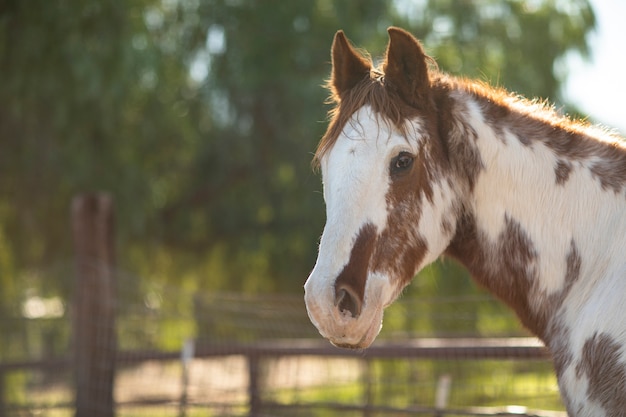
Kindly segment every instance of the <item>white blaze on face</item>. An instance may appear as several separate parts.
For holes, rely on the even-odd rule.
[[[354,243],[364,225],[373,226],[378,235],[385,229],[388,215],[386,197],[390,187],[389,166],[391,159],[403,151],[417,155],[417,143],[412,143],[384,121],[366,105],[354,114],[333,146],[321,161],[327,217],[327,221],[320,243],[318,259],[314,268],[305,285],[305,299],[309,316],[322,335],[337,345],[347,345],[355,347],[367,347],[378,334],[382,321],[383,308],[391,302],[398,290],[391,285],[389,277],[368,270],[362,309],[356,317],[338,308],[335,290],[335,280],[349,262]]]
[[[330,256],[319,256],[317,261],[331,259],[339,270],[334,271],[337,275],[341,268],[347,263],[354,239],[362,226],[366,223],[373,223],[380,232],[386,226],[387,212],[385,197],[389,187],[389,178],[385,153],[386,137],[390,134],[384,130],[385,123],[380,128],[377,117],[367,105],[357,112],[346,126],[334,146],[321,162],[327,218],[319,253]],[[323,253],[327,249],[332,252]]]

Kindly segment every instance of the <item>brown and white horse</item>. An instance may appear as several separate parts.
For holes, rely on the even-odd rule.
[[[565,405],[572,416],[626,416],[626,144],[607,131],[566,119],[544,105],[527,101],[479,83],[454,78],[436,71],[417,40],[402,29],[390,28],[387,52],[380,69],[353,48],[341,31],[336,34],[332,47],[331,99],[336,103],[328,129],[314,158],[322,170],[327,216],[316,264],[305,285],[305,299],[309,316],[322,335],[341,347],[364,348],[371,344],[381,329],[384,308],[393,302],[418,271],[444,254],[455,258],[468,268],[475,280],[513,308],[524,325],[542,339],[551,352]]]

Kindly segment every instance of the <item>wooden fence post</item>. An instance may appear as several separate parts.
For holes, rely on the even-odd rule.
[[[182,372],[181,385],[182,387],[179,408],[179,417],[186,417],[188,399],[189,377],[190,369],[195,353],[195,341],[191,338],[186,340],[181,351],[181,364]]]
[[[259,417],[261,414],[261,404],[262,406],[260,390],[260,358],[258,354],[252,352],[247,355],[248,363],[248,368],[249,384],[248,388],[249,404],[249,417]]]
[[[6,417],[7,415],[5,400],[5,374],[1,369],[0,372],[0,417]]]
[[[76,276],[72,314],[73,342],[73,361],[75,384],[75,417],[114,417],[113,393],[116,349],[115,322],[115,295],[114,216],[113,201],[110,195],[103,193],[76,196],[73,200],[71,210],[72,228],[76,261]]]

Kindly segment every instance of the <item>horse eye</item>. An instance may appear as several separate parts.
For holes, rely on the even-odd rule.
[[[402,152],[392,159],[391,164],[391,173],[396,174],[406,170],[411,167],[414,160],[414,157],[410,153],[406,152]]]

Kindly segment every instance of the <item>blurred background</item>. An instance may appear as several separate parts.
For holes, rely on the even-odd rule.
[[[318,336],[306,317],[301,288],[315,261],[318,240],[324,224],[324,206],[319,175],[310,168],[311,156],[326,126],[326,92],[321,86],[330,72],[329,50],[335,31],[342,28],[353,42],[378,57],[385,49],[388,25],[402,26],[417,36],[445,72],[483,80],[525,96],[546,98],[562,111],[578,117],[593,110],[591,121],[619,124],[615,111],[626,92],[617,72],[599,72],[593,57],[614,70],[624,54],[606,47],[619,40],[614,33],[619,4],[582,0],[394,0],[339,1],[335,0],[264,1],[244,0],[83,0],[39,1],[0,0],[0,364],[70,358],[73,340],[71,322],[79,279],[70,208],[75,197],[96,192],[108,192],[114,207],[113,263],[116,349],[179,352],[188,340],[203,340],[210,344]],[[512,316],[471,283],[465,271],[449,260],[426,268],[386,317],[384,335],[432,337],[468,336],[503,337],[527,335]],[[58,372],[6,367],[0,375],[0,410],[18,415],[68,415],[72,402],[72,373],[63,361]],[[130,373],[141,365],[118,367],[116,380],[131,384],[114,395],[120,403],[141,403],[130,394],[146,384]],[[537,406],[562,410],[549,365],[534,373],[547,378],[551,399]],[[249,412],[236,407],[217,411],[207,408],[200,415],[240,415]],[[225,390],[228,383],[216,377],[197,394],[206,402],[210,383]],[[148,380],[167,379],[169,368],[161,366],[155,376],[142,368]],[[491,405],[494,392],[463,401]],[[502,365],[487,365],[471,374],[491,374]],[[390,374],[399,365],[387,364],[379,369]],[[138,415],[127,411],[119,406],[118,415]],[[174,415],[151,410],[148,415]]]

